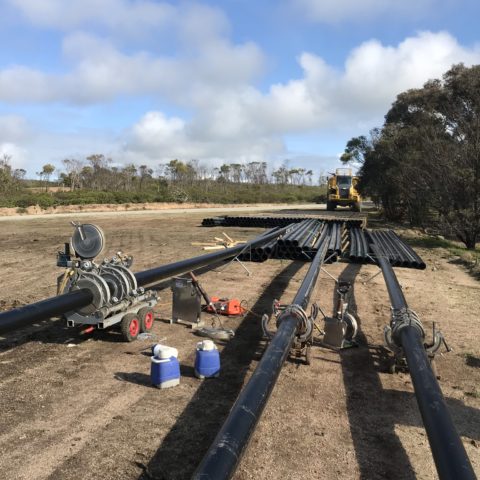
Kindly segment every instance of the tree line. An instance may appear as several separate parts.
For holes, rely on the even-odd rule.
[[[385,117],[383,127],[373,129],[368,136],[355,137],[348,141],[341,161],[359,164],[360,190],[382,206],[385,217],[391,220],[408,220],[411,225],[427,227],[434,226],[446,235],[455,236],[469,249],[474,249],[480,234],[480,66],[466,67],[462,64],[452,66],[440,79],[430,80],[421,88],[409,90],[398,95]]]
[[[160,164],[154,169],[146,165],[137,166],[133,164],[122,166],[115,165],[112,160],[101,154],[96,154],[88,157],[83,161],[72,159],[66,159],[62,161],[64,171],[60,173],[59,178],[63,184],[72,188],[72,190],[86,188],[96,190],[141,190],[156,183],[168,182],[177,184],[190,185],[204,181],[213,181],[221,183],[242,183],[258,185],[270,184],[285,185],[313,185],[313,171],[298,167],[290,168],[285,164],[269,173],[267,162],[231,163],[225,163],[219,167],[210,167],[201,163],[197,159],[186,162],[176,159]],[[322,177],[316,181],[322,182]]]
[[[218,168],[205,165],[195,159],[186,162],[176,159],[158,165],[155,169],[145,165],[137,166],[133,164],[121,165],[102,154],[92,154],[84,160],[69,158],[63,160],[61,168],[57,170],[53,164],[45,164],[37,175],[39,180],[35,184],[25,178],[25,170],[14,170],[10,165],[11,158],[5,156],[0,163],[0,191],[5,194],[0,206],[13,206],[24,207],[36,204],[45,207],[61,204],[103,203],[176,202],[212,202],[223,203],[320,201],[323,189],[314,186],[314,182],[323,186],[326,182],[326,177],[321,175],[314,181],[313,171],[302,168],[289,168],[287,161],[277,169],[269,169],[267,162],[225,163]],[[67,187],[69,192],[48,192],[52,185]],[[34,193],[24,187],[43,186],[44,194]],[[55,173],[58,178],[57,182],[51,181]]]

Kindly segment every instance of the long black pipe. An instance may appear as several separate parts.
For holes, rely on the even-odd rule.
[[[301,319],[292,313],[285,312],[282,316],[278,329],[248,383],[242,390],[226,420],[192,478],[196,480],[221,480],[230,478],[233,474],[261,415],[278,378],[283,364],[290,350]],[[323,248],[318,251],[292,303],[301,306],[304,310],[307,307],[326,253],[327,246],[324,242]]]
[[[438,382],[433,372],[423,344],[423,340],[418,329],[414,326],[406,325],[399,330],[399,340],[405,354],[419,408],[427,434],[439,477],[442,480],[472,480],[476,479],[472,466],[451,418]],[[397,278],[390,263],[381,253],[376,244],[372,243],[371,246],[384,277],[392,306],[394,310],[408,309],[408,306]]]
[[[44,300],[8,311],[0,313],[0,334],[15,330],[30,324],[36,323],[88,305],[93,301],[92,293],[87,289],[81,289]],[[275,229],[271,232],[260,236],[246,243],[219,251],[183,260],[152,269],[136,273],[137,285],[142,286],[168,278],[172,276],[194,270],[219,261],[235,257],[244,250],[267,243],[281,235],[286,231],[287,227]]]
[[[135,276],[139,286],[144,286],[163,279],[205,266],[211,263],[235,257],[244,251],[270,242],[273,238],[277,238],[285,232],[288,227],[283,227],[274,231],[267,235],[263,235],[243,244],[233,247],[188,259],[183,260],[151,269],[136,273]]]
[[[89,304],[93,301],[93,296],[89,289],[82,289],[50,298],[5,312],[0,313],[0,334],[21,328],[28,325],[42,321],[75,309],[80,308]]]

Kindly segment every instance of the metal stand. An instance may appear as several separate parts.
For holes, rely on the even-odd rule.
[[[248,277],[252,275],[252,273],[238,257],[245,252],[246,249],[252,250],[251,249],[249,245],[245,250],[243,250],[236,256],[224,266],[221,268],[216,270],[217,272],[221,272],[225,270],[229,265],[235,261],[237,261],[246,272]]]
[[[356,345],[354,339],[357,333],[358,329],[356,320],[354,316],[348,312],[349,304],[347,298],[351,288],[350,282],[341,281],[337,281],[337,291],[338,297],[335,314],[333,318],[325,317],[325,334],[322,342],[327,346],[337,349],[349,348]]]
[[[232,260],[235,261],[237,261],[247,273],[247,276],[251,276],[252,274],[251,272],[245,265],[238,257],[236,257]]]
[[[322,266],[321,271],[322,271],[328,275],[335,283],[338,283],[338,280],[325,269]]]
[[[369,283],[371,281],[376,277],[382,273],[382,271],[380,270],[374,274],[365,281],[361,283],[364,285],[365,285]]]
[[[322,331],[315,322],[314,327],[324,336],[322,343],[329,348],[340,349],[349,348],[357,345],[354,339],[357,333],[358,329],[357,323],[355,318],[352,314],[348,312],[348,303],[347,296],[352,285],[348,282],[344,282],[340,281],[331,274],[322,266],[321,270],[334,281],[337,287],[338,299],[335,313],[333,317],[327,317],[317,304],[316,309],[322,314],[326,330]]]

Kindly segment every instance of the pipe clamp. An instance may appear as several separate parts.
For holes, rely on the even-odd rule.
[[[417,313],[410,309],[409,307],[398,309],[392,308],[391,333],[391,338],[399,348],[401,346],[400,337],[400,333],[404,328],[408,327],[412,327],[416,329],[423,341],[425,338],[425,331],[423,327],[422,323],[418,317]]]

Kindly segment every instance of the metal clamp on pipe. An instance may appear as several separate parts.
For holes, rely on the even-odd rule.
[[[313,330],[313,319],[307,315],[307,314],[301,306],[297,304],[293,304],[285,307],[281,313],[277,317],[276,324],[278,328],[284,319],[288,317],[294,317],[298,319],[298,325],[297,329],[296,336],[297,341],[301,342],[305,342],[311,337]]]
[[[385,326],[384,333],[385,342],[389,349],[394,352],[398,351],[401,347],[400,333],[403,328],[412,327],[416,329],[423,340],[425,339],[425,332],[422,324],[416,312],[407,307],[398,309],[392,308],[391,318],[391,322],[390,326]]]
[[[394,353],[393,363],[389,366],[392,373],[398,368],[406,368],[405,354],[402,347],[401,334],[404,329],[408,327],[414,328],[417,332],[422,342],[424,342],[424,347],[436,376],[439,378],[434,361],[437,352],[443,344],[447,352],[451,351],[442,333],[436,329],[435,321],[433,324],[432,341],[430,344],[425,343],[426,334],[423,325],[416,312],[407,307],[394,309],[392,306],[391,322],[390,326],[384,326],[384,340],[388,349]]]
[[[318,308],[312,305],[311,315],[308,315],[302,306],[297,304],[285,305],[280,304],[276,299],[272,306],[273,316],[266,314],[262,315],[261,325],[264,336],[270,340],[274,337],[276,331],[269,329],[269,323],[274,316],[276,323],[277,332],[283,322],[287,320],[296,320],[297,326],[290,354],[296,357],[305,357],[305,362],[308,366],[311,360],[310,355],[310,350],[313,343],[313,336],[314,322],[318,313]]]

